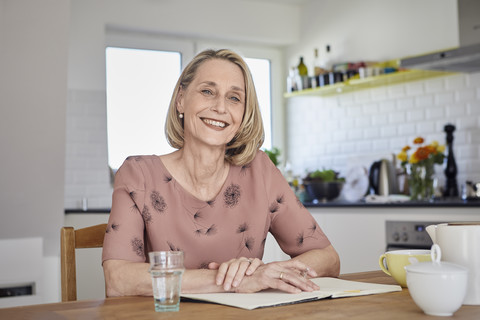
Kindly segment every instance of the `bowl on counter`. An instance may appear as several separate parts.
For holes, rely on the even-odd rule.
[[[316,181],[315,180],[309,181],[304,180],[303,184],[308,195],[312,200],[313,202],[317,201],[322,202],[330,201],[335,199],[339,196],[345,182],[337,181],[330,182]]]
[[[405,267],[407,285],[411,296],[414,301],[427,315],[440,316],[450,316],[461,307],[467,291],[468,269],[462,266],[447,262],[440,261],[441,257],[441,251],[438,245],[434,244],[431,250],[432,262],[422,262],[409,265]]]

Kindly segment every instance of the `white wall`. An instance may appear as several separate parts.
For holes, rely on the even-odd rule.
[[[43,261],[32,262],[32,266],[44,271],[40,302],[54,301],[58,300],[58,280],[59,230],[63,223],[63,218],[65,139],[65,124],[67,93],[67,62],[70,1],[61,0],[37,1],[33,0],[0,0],[0,147],[1,151],[0,182],[0,196],[1,210],[0,237],[16,244],[15,238],[28,238],[37,237],[43,240],[43,247],[40,252],[33,252],[43,257]],[[17,267],[15,279],[20,282],[25,273]],[[52,265],[52,260],[58,264]]]
[[[63,196],[65,145],[65,125],[67,90],[67,61],[69,17],[69,1],[57,0],[40,1],[28,0],[0,0],[0,146],[1,150],[0,183],[0,214],[2,222],[0,226],[0,238],[44,237],[44,251],[47,256],[58,255],[59,245],[59,230],[63,220]]]
[[[318,48],[321,59],[327,44],[331,46],[331,59],[333,63],[356,61],[378,61],[394,59],[459,46],[457,0],[399,0],[323,0],[321,1],[309,1],[303,6],[301,23],[300,36],[295,44],[289,47],[287,51],[288,66],[297,66],[299,56],[303,56],[309,68],[313,60],[314,48]]]

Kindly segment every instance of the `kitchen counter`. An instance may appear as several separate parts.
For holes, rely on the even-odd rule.
[[[453,199],[440,199],[428,202],[412,201],[384,203],[368,203],[364,201],[353,202],[341,201],[333,201],[313,203],[314,202],[303,202],[304,206],[308,208],[337,207],[389,207],[393,208],[398,207],[449,207],[480,207],[480,200],[464,200],[457,198]],[[92,208],[85,211],[80,208],[76,209],[72,208],[65,209],[65,214],[79,214],[83,213],[87,214],[110,213],[110,208]]]
[[[453,199],[439,199],[432,201],[410,201],[400,202],[380,203],[376,203],[372,202],[368,203],[364,201],[353,202],[341,201],[331,201],[314,203],[312,202],[303,202],[304,206],[308,208],[323,207],[389,207],[393,208],[398,207],[442,207],[480,207],[480,200],[463,200],[459,198],[455,198]]]

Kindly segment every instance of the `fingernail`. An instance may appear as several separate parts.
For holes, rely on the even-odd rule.
[[[238,281],[234,281],[232,284],[233,287],[237,287],[238,285]]]

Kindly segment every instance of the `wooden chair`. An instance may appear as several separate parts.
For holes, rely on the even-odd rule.
[[[82,248],[98,248],[103,247],[104,238],[107,224],[101,224],[93,226],[74,230],[74,227],[61,227],[61,282],[62,302],[69,301],[77,301],[76,271],[76,256],[75,249]]]

